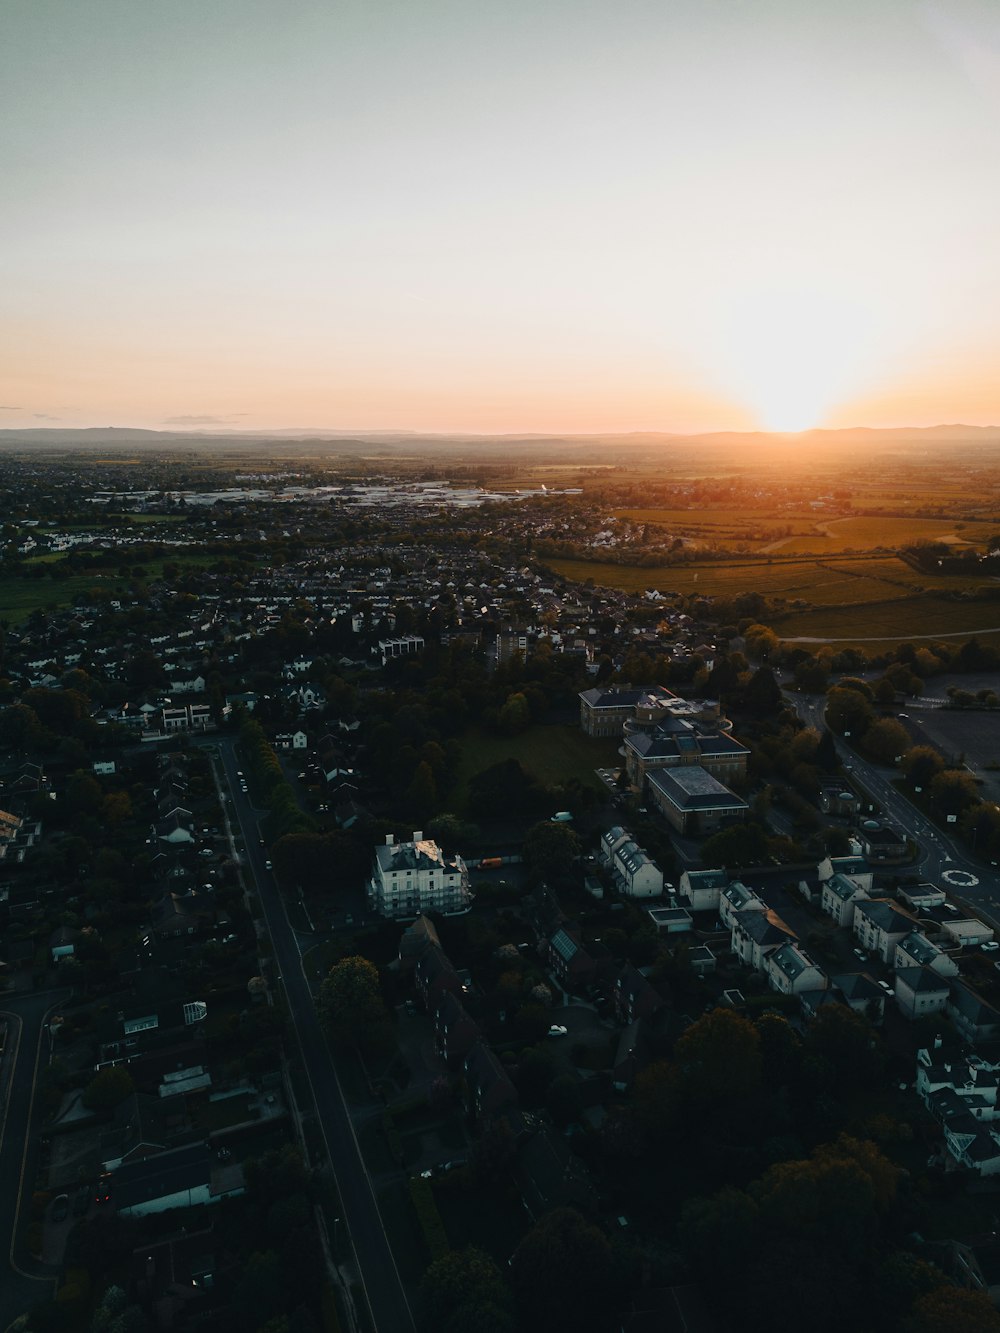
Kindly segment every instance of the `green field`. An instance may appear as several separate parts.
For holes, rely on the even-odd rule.
[[[72,605],[78,596],[98,587],[111,593],[124,592],[126,586],[120,578],[88,574],[68,577],[60,580],[8,578],[0,580],[0,620],[14,624],[26,619],[34,610],[50,608],[57,609]]]
[[[573,778],[598,788],[602,786],[594,771],[598,767],[619,767],[622,761],[617,751],[620,742],[612,738],[590,738],[575,725],[546,725],[536,724],[520,736],[512,737],[497,736],[474,729],[461,736],[462,756],[451,801],[455,808],[465,812],[470,781],[477,774],[509,758],[516,758],[532,776],[545,785],[555,785]]]

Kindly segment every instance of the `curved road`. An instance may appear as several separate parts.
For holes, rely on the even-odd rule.
[[[844,742],[835,736],[838,754],[844,764],[898,827],[917,844],[921,853],[916,865],[922,875],[968,903],[989,924],[1000,930],[1000,875],[995,868],[971,857],[963,846],[950,839],[899,791],[891,782],[894,770],[880,768],[849,749]],[[824,728],[825,696],[799,694],[789,691],[786,696],[793,704],[802,719],[821,732]],[[943,876],[951,870],[965,871],[979,882],[969,886],[949,883]],[[911,712],[918,709],[917,703],[913,700],[907,705]]]
[[[414,1321],[390,1247],[335,1068],[324,1038],[303,967],[298,945],[272,874],[266,869],[264,852],[260,842],[257,815],[248,797],[240,791],[234,740],[221,739],[218,749],[233,800],[233,808],[244,837],[249,868],[256,883],[274,949],[274,957],[286,994],[290,1017],[298,1039],[303,1064],[313,1092],[319,1123],[339,1190],[344,1217],[376,1333],[407,1333],[414,1328]]]
[[[2,1061],[4,1105],[0,1131],[0,1251],[6,1255],[8,1268],[0,1285],[0,1329],[6,1329],[17,1316],[54,1295],[58,1272],[29,1257],[18,1244],[18,1226],[21,1207],[26,1208],[34,1187],[36,1148],[29,1137],[38,1072],[45,1054],[47,1016],[66,999],[68,991],[49,991],[3,996],[2,1016],[7,1019],[7,1047]]]

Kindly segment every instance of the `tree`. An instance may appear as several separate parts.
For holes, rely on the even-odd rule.
[[[825,718],[828,728],[841,735],[849,735],[856,740],[861,738],[874,721],[874,713],[868,700],[855,689],[835,686],[828,691]]]
[[[840,768],[840,761],[833,734],[828,728],[824,728],[820,736],[814,758],[814,762],[818,768],[827,773],[834,773]]]
[[[543,821],[533,826],[524,837],[522,853],[525,864],[543,877],[558,878],[565,875],[580,853],[580,842],[575,832],[565,824]]]
[[[384,1036],[388,1015],[381,993],[378,970],[372,962],[361,956],[355,955],[344,959],[333,966],[321,985],[317,1005],[320,1017],[331,1039],[341,1043],[352,1041],[366,1044],[374,1038],[377,1042]]]
[[[754,1024],[730,1009],[716,1008],[689,1027],[675,1044],[674,1055],[677,1071],[677,1091],[682,1100],[694,1114],[723,1111],[755,1095],[761,1084],[762,1065],[759,1034]]]
[[[404,797],[408,809],[415,818],[423,821],[434,812],[438,804],[438,792],[433,772],[429,763],[423,760],[418,763]]]
[[[91,1110],[111,1109],[119,1104],[134,1092],[134,1084],[131,1076],[123,1066],[111,1066],[99,1071],[87,1085],[82,1096],[83,1104]]]
[[[509,694],[499,713],[498,720],[499,729],[506,735],[517,735],[527,729],[531,721],[531,714],[527,699],[524,693],[518,692]]]
[[[447,1326],[458,1316],[473,1330],[477,1312],[500,1311],[510,1320],[511,1293],[493,1259],[481,1250],[470,1247],[463,1250],[449,1252],[433,1262],[426,1271],[421,1286],[421,1325],[435,1331]]]
[[[881,1044],[869,1020],[846,1005],[830,1004],[822,1007],[807,1029],[805,1040],[806,1068],[819,1088],[832,1093],[863,1087],[873,1087],[881,1078],[884,1062]]]
[[[904,1326],[907,1333],[998,1333],[1000,1329],[1000,1314],[985,1293],[948,1286],[942,1286],[916,1299]]]
[[[882,718],[872,724],[864,734],[864,748],[875,759],[886,764],[892,764],[905,753],[910,746],[910,737],[906,728],[894,718]]]
[[[903,775],[912,786],[928,787],[935,776],[944,770],[944,760],[938,751],[929,746],[913,746],[905,751],[901,764]]]
[[[751,677],[744,690],[744,700],[746,708],[757,717],[766,717],[777,713],[782,706],[782,691],[771,667],[763,664]]]
[[[940,773],[931,780],[929,791],[931,800],[936,809],[945,815],[958,815],[977,803],[980,798],[975,780],[971,773],[958,769],[948,769]]]
[[[557,1208],[544,1215],[520,1243],[511,1259],[510,1276],[520,1316],[518,1327],[526,1331],[585,1330],[601,1328],[617,1307],[620,1297],[614,1277],[610,1244],[602,1232],[571,1208]]]

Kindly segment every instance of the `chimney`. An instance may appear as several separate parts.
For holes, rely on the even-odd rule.
[[[413,842],[415,843],[419,842],[423,840],[423,833],[420,829],[413,832]]]
[[[385,835],[385,845],[391,848],[394,844],[394,834],[389,833]]]

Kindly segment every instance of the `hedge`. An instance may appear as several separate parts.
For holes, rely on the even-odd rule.
[[[410,1195],[432,1262],[448,1253],[451,1249],[445,1228],[435,1201],[431,1184],[427,1179],[418,1176],[410,1178],[409,1185]]]

